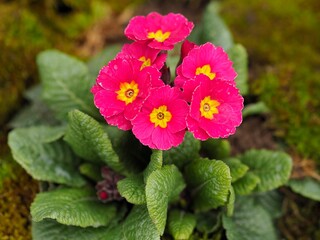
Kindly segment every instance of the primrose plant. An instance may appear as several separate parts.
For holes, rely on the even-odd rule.
[[[55,50],[41,52],[37,59],[42,86],[26,94],[34,104],[22,113],[12,124],[15,128],[9,135],[9,143],[13,157],[31,175],[41,183],[41,191],[36,197],[31,207],[32,223],[32,234],[34,239],[128,239],[132,240],[157,239],[219,239],[226,235],[228,239],[275,239],[277,235],[272,220],[279,215],[278,203],[282,197],[275,191],[270,191],[284,184],[288,179],[291,168],[291,158],[284,153],[261,150],[252,150],[238,156],[230,157],[230,145],[226,138],[234,133],[242,121],[243,96],[246,92],[243,82],[246,62],[245,49],[240,45],[230,45],[227,51],[209,41],[204,42],[209,24],[220,22],[220,28],[226,28],[210,5],[197,32],[199,37],[192,36],[194,43],[186,39],[195,25],[180,14],[172,13],[163,15],[153,12],[145,16],[137,16],[131,19],[124,33],[132,42],[115,49],[107,49],[108,61],[103,57],[104,65],[97,74],[98,61],[94,59],[86,65],[80,61]],[[176,70],[169,59],[174,57],[171,50],[180,48]],[[31,117],[31,123],[27,125],[28,113]],[[94,75],[96,79],[95,83],[91,80]]]

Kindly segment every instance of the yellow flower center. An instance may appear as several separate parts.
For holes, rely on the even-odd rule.
[[[167,32],[163,33],[162,30],[159,30],[155,32],[149,32],[147,37],[150,39],[154,39],[159,42],[163,42],[167,39],[168,39],[171,33],[169,32]]]
[[[218,109],[216,108],[221,104],[218,101],[214,100],[211,99],[209,95],[202,100],[200,104],[200,108],[201,116],[206,118],[209,119],[213,119],[213,115],[219,113]]]
[[[140,70],[141,70],[145,67],[151,66],[151,60],[149,57],[147,60],[145,56],[143,56],[138,59],[142,62],[141,68],[140,66]]]
[[[211,68],[209,64],[207,64],[201,67],[199,67],[196,69],[196,73],[195,73],[196,75],[203,74],[207,76],[207,78],[208,76],[210,80],[213,80],[215,78],[216,74],[212,72],[211,73]]]
[[[119,95],[117,95],[117,99],[125,102],[126,105],[133,102],[136,98],[139,92],[138,85],[135,81],[131,81],[131,83],[124,82],[120,83],[120,89],[117,91],[115,92]]]
[[[167,123],[170,122],[171,118],[172,118],[172,114],[168,111],[167,110],[167,106],[163,105],[158,108],[154,108],[150,115],[150,120],[153,124],[154,122],[155,127],[160,126],[161,128],[165,128],[167,127]]]

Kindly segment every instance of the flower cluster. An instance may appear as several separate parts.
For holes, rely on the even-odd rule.
[[[194,137],[201,140],[205,140],[209,138],[224,138],[234,133],[237,126],[239,126],[242,120],[243,99],[235,85],[236,74],[228,57],[222,48],[208,43],[199,46],[185,39],[193,30],[193,24],[180,14],[171,13],[164,16],[154,12],[144,16],[138,16],[131,19],[125,31],[125,35],[134,42],[130,44],[125,44],[118,55],[101,69],[95,84],[91,90],[94,95],[94,103],[108,124],[116,126],[123,130],[131,130],[141,143],[154,149],[166,150],[181,143],[187,130],[193,133]],[[181,46],[181,61],[176,70],[176,77],[170,85],[166,84],[165,79],[168,75],[166,66],[167,50],[171,50],[178,42],[183,42]]]

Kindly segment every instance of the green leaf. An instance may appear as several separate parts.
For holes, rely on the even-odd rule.
[[[294,192],[298,193],[305,197],[312,199],[316,201],[320,201],[320,182],[314,179],[310,178],[306,178],[304,179],[299,180],[297,179],[291,179],[288,183],[288,184]]]
[[[155,225],[152,221],[148,214],[147,208],[144,206],[134,206],[129,215],[125,221],[122,226],[122,237],[118,239],[120,240],[124,239],[137,240],[147,239],[150,240],[160,240],[160,238],[157,229]]]
[[[224,139],[208,139],[208,140],[201,142],[201,152],[207,157],[211,159],[220,159],[218,160],[224,159],[229,157],[231,152],[231,147],[229,141]]]
[[[191,235],[196,224],[196,219],[194,215],[183,211],[175,210],[173,210],[169,212],[168,221],[168,228],[169,232],[174,238],[175,239],[189,239],[190,235]]]
[[[91,75],[92,75],[95,79],[98,74],[100,70],[103,66],[108,64],[109,61],[113,59],[120,50],[122,45],[118,44],[114,44],[114,45],[109,46],[99,53],[89,60],[87,64],[88,67]]]
[[[211,2],[204,11],[202,20],[201,22],[203,30],[202,35],[202,41],[205,42],[211,42],[216,45],[222,47],[226,50],[232,47],[234,43],[233,44],[233,39],[231,34],[228,28],[222,19],[219,15],[219,4],[216,2]]]
[[[292,161],[291,157],[287,154],[283,152],[270,151],[266,150],[251,150],[242,155],[240,159],[245,165],[249,166],[250,171],[257,175],[261,181],[260,182],[255,189],[255,191],[262,192],[271,190],[285,184],[288,180],[291,173],[292,165]]]
[[[163,152],[163,160],[165,164],[172,164],[176,165],[180,169],[195,159],[199,158],[200,142],[199,140],[195,139],[191,133],[187,132],[185,136],[184,141],[177,147],[171,148],[170,150],[166,151]]]
[[[101,172],[101,168],[98,166],[94,164],[88,163],[84,163],[80,165],[79,169],[80,173],[89,178],[97,182],[102,180]]]
[[[43,94],[42,96],[44,100],[48,105],[57,115],[58,119],[66,119],[69,111],[76,109],[78,109],[91,115],[97,118],[102,118],[93,104],[93,96],[90,91],[91,87],[95,83],[89,79],[89,73],[86,65],[80,61],[61,52],[54,50],[48,50],[40,53],[37,57],[37,63],[43,87]]]
[[[163,234],[166,222],[168,204],[170,200],[174,200],[178,197],[180,193],[185,187],[185,185],[182,174],[179,171],[174,165],[167,165],[162,168],[151,173],[146,183],[146,198],[148,211],[150,216],[152,220],[155,224],[160,235]]]
[[[230,59],[233,63],[233,66],[236,72],[237,72],[237,76],[235,80],[236,81],[236,85],[242,95],[247,95],[249,90],[248,81],[248,55],[246,50],[241,44],[237,44],[228,49],[228,54]]]
[[[147,182],[147,180],[149,176],[152,172],[156,170],[161,169],[163,162],[163,151],[159,150],[153,150],[153,153],[152,153],[150,162],[146,169],[145,169],[143,173],[144,175],[144,182]]]
[[[91,227],[86,227],[86,228],[71,226],[60,224],[55,221],[51,219],[47,219],[39,222],[32,222],[32,239],[35,240],[58,240],[56,239],[63,240],[88,240],[86,239],[95,240],[103,240],[106,234],[108,229],[105,227],[97,227],[99,228]]]
[[[142,174],[138,174],[140,175],[133,175],[121,180],[117,183],[117,187],[120,194],[123,197],[130,203],[135,204],[146,204],[145,187],[144,179]]]
[[[111,220],[115,217],[116,211],[115,205],[111,204],[104,204],[97,199],[95,191],[88,189],[63,188],[47,192],[43,192],[38,194],[31,206],[32,221],[38,222],[48,218],[53,219],[62,224],[84,227],[93,226],[91,227],[107,226]]]
[[[69,112],[68,116],[69,124],[65,135],[64,140],[69,143],[72,148],[77,155],[89,161],[108,164],[107,165],[115,171],[119,173],[126,174],[125,166],[121,163],[118,156],[113,149],[111,141],[109,139],[108,134],[104,130],[102,126],[94,119],[86,114],[76,110]]]
[[[273,225],[273,220],[265,209],[260,206],[254,204],[252,199],[248,198],[240,198],[236,202],[235,210],[232,217],[223,216],[223,225],[226,230],[227,239],[230,240],[274,240],[278,239],[275,229]]]
[[[241,162],[239,159],[233,158],[227,158],[229,159],[224,159],[223,162],[227,164],[230,169],[230,171],[232,179],[232,183],[243,177],[249,169],[249,167],[242,163]]]
[[[251,115],[262,114],[269,113],[270,111],[270,110],[266,105],[264,102],[260,101],[261,102],[258,102],[246,105],[244,108],[242,113],[243,117],[244,118]]]
[[[196,229],[200,232],[205,234],[209,234],[214,232],[221,228],[221,211],[217,212],[218,211],[209,211],[205,212],[200,212],[196,213],[197,222],[196,227]]]
[[[231,185],[230,192],[227,205],[226,204],[227,212],[228,213],[226,213],[228,217],[232,216],[234,211],[234,207],[235,199],[236,199],[235,192],[232,186]]]
[[[253,199],[255,205],[258,205],[264,208],[269,214],[272,218],[279,218],[282,214],[282,206],[283,198],[281,194],[275,190],[272,191],[271,191],[260,193],[256,193],[252,195],[247,196],[249,199],[249,197]]]
[[[188,186],[192,189],[192,193],[194,201],[193,204],[195,209],[201,211],[206,211],[212,208],[216,208],[223,205],[227,202],[230,188],[231,186],[231,179],[229,167],[221,161],[205,159],[198,159],[187,165],[185,171],[185,175]]]
[[[59,125],[59,121],[54,117],[54,114],[42,100],[40,99],[41,87],[38,85],[26,91],[25,96],[31,103],[20,110],[18,112],[10,121],[7,125],[11,128],[18,128],[34,126],[39,125]]]
[[[67,144],[61,140],[57,140],[64,134],[64,129],[60,127],[52,127],[40,126],[38,127],[22,128],[13,130],[9,133],[8,142],[14,159],[35,179],[43,181],[47,181],[74,186],[82,186],[86,183],[77,170],[77,159]]]
[[[253,191],[257,186],[260,182],[260,180],[258,176],[252,172],[247,172],[244,176],[233,183],[233,187],[236,194],[239,195],[247,195],[253,192]]]
[[[119,157],[120,161],[124,164],[126,169],[128,173],[133,174],[138,174],[146,168],[150,158],[151,152],[150,148],[143,146],[139,141],[133,134],[131,131],[123,131],[114,126],[107,125],[104,128],[110,139],[114,150]]]

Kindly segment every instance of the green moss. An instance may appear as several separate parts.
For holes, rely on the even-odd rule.
[[[29,210],[30,205],[35,196],[38,191],[38,183],[30,177],[24,170],[16,164],[9,163],[7,158],[7,160],[0,159],[0,180],[2,184],[0,187],[0,217],[1,221],[0,228],[0,235],[1,239],[16,240],[26,240],[31,239],[30,230],[31,226]]]
[[[251,76],[250,81],[252,93],[260,96],[261,100],[265,101],[272,112],[272,120],[279,136],[283,137],[289,146],[299,152],[302,156],[312,158],[320,161],[320,154],[318,147],[320,140],[320,103],[319,99],[320,87],[320,73],[319,69],[320,63],[320,33],[318,29],[320,22],[320,2],[316,0],[305,1],[301,0],[283,2],[275,0],[266,1],[260,0],[254,1],[246,0],[242,1],[226,0],[222,3],[223,8],[222,15],[226,20],[237,42],[241,43],[247,48],[249,55]]]

